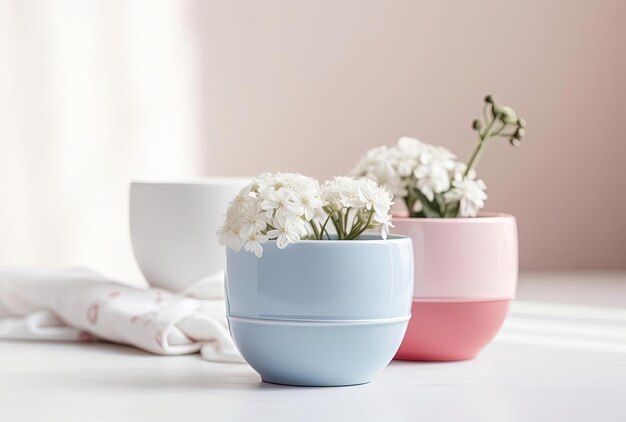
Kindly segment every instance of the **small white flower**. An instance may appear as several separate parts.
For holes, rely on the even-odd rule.
[[[384,187],[395,197],[404,198],[411,214],[432,215],[444,216],[446,210],[437,195],[443,195],[443,202],[448,203],[460,201],[459,216],[475,216],[483,206],[486,198],[484,182],[475,179],[477,175],[473,169],[465,176],[466,165],[456,161],[456,156],[446,148],[423,143],[414,138],[404,137],[399,139],[397,145],[389,148],[385,146],[370,149],[353,170],[351,174],[356,177],[369,179]],[[358,198],[365,204],[366,210],[374,206],[373,191],[364,190]],[[333,211],[347,205],[338,200],[339,194],[332,194],[327,198]],[[517,121],[513,111],[504,109],[500,112],[511,119]],[[382,201],[375,210],[382,216],[387,204]],[[353,207],[359,207],[358,203],[354,202]]]
[[[254,179],[253,184],[256,188],[256,192],[261,192],[269,187],[273,187],[277,184],[276,176],[271,173],[263,173]]]
[[[390,149],[384,146],[368,150],[365,156],[353,170],[351,174],[356,177],[363,177],[372,180],[385,187],[394,195],[406,195],[406,183],[401,178],[407,176],[412,172],[412,166],[404,163],[402,160],[398,161],[399,156],[393,147]]]
[[[423,148],[427,146],[428,144],[422,142],[415,138],[404,136],[398,140],[397,144],[399,149],[406,153],[416,155],[422,152]]]
[[[342,239],[357,239],[366,228],[381,228],[381,236],[386,237],[391,223],[389,212],[392,196],[382,187],[372,180],[357,180],[347,177],[337,177],[321,186],[315,179],[297,174],[283,173],[266,173],[256,178],[232,200],[227,211],[224,223],[217,234],[221,244],[238,251],[242,248],[260,257],[263,252],[262,244],[271,239],[276,241],[277,247],[281,249],[304,238],[320,239],[328,236],[332,233],[338,233]]]
[[[359,191],[362,181],[358,181],[350,177],[336,176],[334,180],[326,183],[324,188],[326,194],[325,199],[329,198],[334,205],[334,208],[357,208],[363,205],[359,198]]]
[[[399,139],[397,145],[391,148],[380,147],[369,150],[361,161],[352,172],[354,176],[367,178],[375,181],[384,187],[395,196],[406,197],[411,189],[419,189],[431,202],[436,194],[449,190],[451,178],[449,172],[454,168],[456,157],[447,149],[423,143],[414,138],[404,137]]]
[[[316,211],[322,207],[323,203],[321,199],[318,194],[318,189],[308,189],[305,191],[295,191],[293,195],[293,201],[295,205],[295,210],[298,215],[303,215],[306,220],[308,221],[313,219],[316,213]]]
[[[450,177],[447,169],[432,161],[428,166],[424,164],[417,167],[414,173],[416,180],[416,186],[426,197],[429,201],[433,201],[435,194],[447,191],[450,187]]]
[[[267,242],[269,236],[258,233],[254,233],[247,236],[244,246],[243,246],[245,251],[252,252],[258,257],[261,257],[263,252],[262,244]]]
[[[392,216],[388,215],[377,220],[377,223],[379,223],[381,227],[381,235],[383,239],[387,238],[390,231],[389,229],[394,227],[391,221],[391,217]]]
[[[226,246],[236,251],[240,250],[243,244],[242,240],[239,235],[238,231],[231,225],[225,225],[220,228],[217,233],[218,238],[220,245]]]
[[[232,212],[238,213],[242,211],[249,205],[256,202],[256,198],[254,192],[252,192],[250,186],[246,186],[235,196],[229,205],[229,209],[232,209]]]
[[[267,216],[266,212],[262,210],[258,204],[256,204],[251,207],[243,212],[243,224],[240,230],[241,236],[245,237],[254,234],[258,233],[265,229],[267,225]]]
[[[414,176],[416,180],[416,187],[427,197],[429,201],[433,201],[435,194],[442,193],[450,189],[451,178],[450,173],[456,166],[455,157],[450,151],[442,147],[438,147],[429,145],[422,153],[419,158],[419,163],[414,171]]]
[[[223,224],[217,232],[219,243],[239,252],[243,244],[242,240],[239,235],[241,226],[240,219],[241,211],[239,210],[239,206],[236,202],[232,202],[226,213],[225,220]]]
[[[487,198],[487,194],[485,193],[486,187],[485,183],[481,180],[472,180],[473,178],[468,177],[458,178],[452,182],[452,189],[444,194],[445,203],[453,203],[459,200],[459,217],[473,217],[477,216],[480,209],[484,207],[485,201]]]
[[[300,220],[293,216],[285,215],[280,215],[275,217],[273,222],[276,229],[269,231],[267,235],[271,239],[277,238],[276,239],[278,249],[283,249],[290,243],[296,243],[300,241],[300,235],[302,232],[301,220]]]
[[[344,177],[335,177],[334,180],[326,182],[323,187],[322,191],[326,205],[333,211],[332,220],[337,232],[343,232],[343,236],[357,236],[366,228],[376,228],[380,226],[379,222],[386,221],[391,218],[389,214],[392,196],[382,187],[377,185],[374,181],[366,179],[357,180]]]
[[[271,187],[261,191],[263,199],[261,206],[264,210],[275,210],[276,214],[297,213],[297,208],[291,200],[291,193],[287,188],[281,187],[277,190]]]
[[[378,186],[374,182],[366,181],[359,186],[359,199],[364,205],[365,209],[369,210],[374,209],[376,215],[382,218],[388,215],[389,210],[392,204],[392,197],[386,190]]]

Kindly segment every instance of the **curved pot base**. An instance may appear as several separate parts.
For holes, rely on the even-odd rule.
[[[263,381],[275,384],[318,387],[327,386],[345,386],[369,383],[392,359],[404,335],[408,322],[404,321],[380,324],[346,325],[336,322],[311,324],[303,323],[292,323],[285,325],[270,322],[246,321],[242,318],[230,318],[230,326],[231,334],[239,351],[247,362],[260,374]]]
[[[365,385],[373,381],[369,380],[363,382],[355,383],[344,384],[322,385],[298,384],[294,383],[286,383],[269,379],[262,378],[262,382],[275,385],[287,386],[304,387],[346,387],[360,385]]]
[[[424,361],[456,361],[472,359],[487,344],[493,339],[504,321],[508,312],[510,300],[493,300],[495,301],[461,302],[428,302],[414,301],[412,307],[412,316],[405,337],[394,359],[399,360]]]

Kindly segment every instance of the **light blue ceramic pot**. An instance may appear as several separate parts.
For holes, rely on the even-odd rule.
[[[261,259],[248,252],[227,250],[226,288],[227,308],[231,334],[239,350],[248,363],[259,372],[264,381],[282,384],[314,386],[331,386],[361,384],[368,382],[390,362],[400,345],[410,317],[413,288],[413,255],[411,239],[399,236],[390,236],[386,241],[375,235],[364,235],[360,240],[348,241],[327,240],[299,242],[279,251],[274,241],[265,244]]]

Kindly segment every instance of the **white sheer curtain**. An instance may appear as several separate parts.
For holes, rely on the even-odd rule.
[[[128,182],[130,178],[194,176],[202,171],[202,154],[198,106],[197,43],[186,2],[144,0],[122,1],[98,0],[93,1],[51,0],[43,1],[1,0],[0,5],[0,264],[71,265],[85,265],[113,276],[138,281],[140,277],[132,256],[128,232],[127,211]]]

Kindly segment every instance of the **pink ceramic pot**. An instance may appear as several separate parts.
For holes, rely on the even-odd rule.
[[[495,336],[507,314],[510,301],[514,298],[518,271],[518,251],[516,219],[510,215],[495,213],[484,213],[475,218],[437,219],[393,218],[394,233],[411,237],[413,242],[415,271],[412,316],[404,340],[395,358],[404,360],[447,361],[471,359]]]

